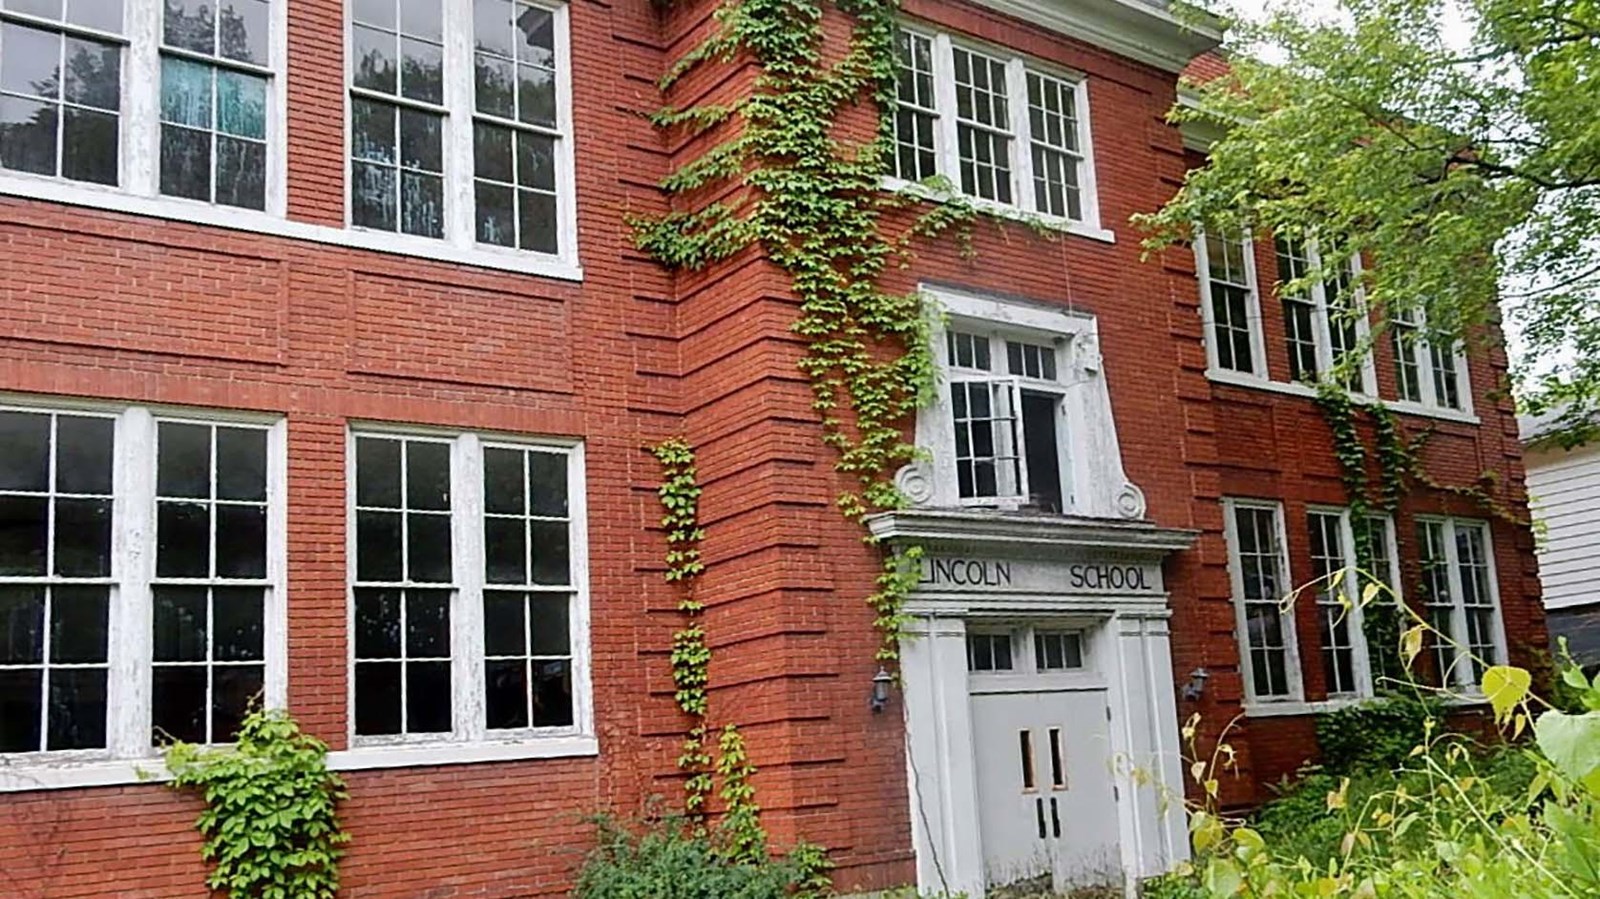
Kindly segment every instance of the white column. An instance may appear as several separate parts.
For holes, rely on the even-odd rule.
[[[1171,662],[1168,623],[1166,617],[1114,617],[1107,625],[1103,642],[1113,653],[1109,672],[1112,713],[1112,744],[1117,757],[1116,769],[1124,868],[1132,877],[1143,878],[1164,873],[1188,856],[1187,826],[1183,801],[1181,750]]]
[[[910,808],[919,891],[930,894],[965,894],[974,899],[984,897],[983,855],[978,824],[978,805],[967,678],[965,624],[961,619],[927,616],[914,619],[900,648],[906,725]]]

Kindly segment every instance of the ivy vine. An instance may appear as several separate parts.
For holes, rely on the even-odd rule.
[[[652,118],[657,126],[697,134],[726,125],[731,136],[668,176],[661,185],[671,196],[733,196],[658,217],[632,219],[637,246],[668,267],[698,269],[758,245],[789,275],[801,312],[791,327],[808,345],[800,367],[812,382],[813,406],[822,417],[823,441],[838,452],[836,468],[855,477],[856,486],[841,493],[836,504],[854,522],[872,511],[901,508],[906,501],[892,481],[895,470],[918,456],[903,427],[931,394],[935,380],[927,311],[918,293],[892,293],[878,286],[891,265],[906,264],[913,240],[955,233],[967,247],[973,208],[951,192],[929,189],[921,198],[935,201],[898,234],[887,233],[883,213],[922,202],[919,198],[885,193],[880,184],[893,145],[891,111],[895,104],[895,0],[837,0],[833,5],[853,19],[844,55],[830,61],[823,52],[822,0],[731,0],[717,11],[714,32],[673,66],[659,84],[664,91],[693,68],[746,55],[760,71],[749,94],[731,103],[663,109]],[[909,557],[888,553],[870,601],[883,639],[880,657],[896,657],[904,596],[915,581],[904,574]],[[865,100],[877,103],[879,127],[868,140],[842,137],[842,116]],[[708,192],[709,186],[746,188]]]
[[[195,822],[203,838],[202,857],[213,865],[207,884],[235,899],[334,899],[339,888],[338,861],[349,838],[337,818],[337,804],[348,796],[343,780],[326,768],[327,745],[303,733],[285,711],[255,709],[244,719],[234,747],[211,749],[180,742],[169,746],[164,757],[175,789],[199,791],[206,806]]]

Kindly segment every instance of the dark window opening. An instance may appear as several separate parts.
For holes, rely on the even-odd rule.
[[[1060,513],[1064,509],[1058,451],[1057,412],[1059,399],[1053,395],[1023,391],[1022,398],[1026,453],[1030,493],[1028,504],[1033,508],[1052,513]]]

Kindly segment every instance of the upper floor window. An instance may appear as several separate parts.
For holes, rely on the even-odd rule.
[[[1207,345],[1212,367],[1262,377],[1267,376],[1261,333],[1260,307],[1252,244],[1248,237],[1241,235],[1202,235],[1197,238],[1197,257],[1201,280],[1206,289],[1202,310],[1207,332]]]
[[[281,0],[232,0],[218,9],[197,0],[8,0],[0,5],[0,170],[122,188],[131,194],[174,197],[254,210],[273,208],[285,142],[275,110],[281,88],[282,50],[272,39],[275,19],[283,14]],[[160,147],[157,153],[124,152],[124,147]]]
[[[942,174],[969,196],[1048,217],[1094,225],[1098,222],[1087,120],[1087,87],[1082,77],[1052,73],[1028,60],[967,45],[945,34],[903,29],[897,34],[898,100],[894,121],[895,153],[889,168],[896,177],[915,182]]]
[[[945,335],[945,369],[948,385],[958,494],[963,503],[1020,506],[1053,512],[1064,511],[1063,474],[1066,470],[1063,405],[1065,388],[1058,377],[1057,345],[1049,337],[997,330],[982,323],[955,324]]]
[[[1494,570],[1491,531],[1485,522],[1460,519],[1419,517],[1416,524],[1421,568],[1421,596],[1431,628],[1429,646],[1439,683],[1476,691],[1484,668],[1504,662],[1504,638],[1500,619],[1497,581]]]
[[[1398,394],[1402,400],[1459,411],[1470,411],[1470,387],[1465,360],[1457,342],[1429,335],[1420,309],[1392,315],[1389,325],[1395,361],[1395,375]]]
[[[581,450],[576,447],[503,441],[474,434],[445,435],[362,432],[354,436],[352,640],[353,733],[358,744],[453,741],[463,742],[580,734],[588,731]]]
[[[1334,268],[1325,280],[1306,282],[1309,273],[1324,264],[1314,243],[1279,236],[1274,241],[1279,296],[1282,306],[1291,380],[1313,382],[1343,365],[1343,385],[1354,393],[1375,393],[1371,375],[1364,356],[1357,356],[1367,332],[1364,306],[1354,278],[1359,264],[1355,259]]]
[[[90,411],[11,407],[0,409],[0,753],[70,752],[74,758],[138,758],[169,739],[211,744],[229,742],[253,700],[283,703],[282,428],[203,416],[153,414],[150,410]]]
[[[1224,499],[1225,527],[1241,654],[1248,698],[1261,701],[1299,699],[1302,694],[1297,641],[1292,608],[1284,601],[1291,588],[1280,504],[1274,502]]]
[[[356,226],[439,240],[466,247],[505,248],[555,254],[570,249],[571,180],[566,69],[566,7],[527,3],[522,0],[452,0],[431,7],[392,0],[359,0],[350,7],[350,221]]]

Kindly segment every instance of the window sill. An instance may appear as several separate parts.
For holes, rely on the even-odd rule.
[[[1348,697],[1318,701],[1285,700],[1281,701],[1245,701],[1244,713],[1247,718],[1265,718],[1303,716],[1326,713],[1377,701],[1377,697]],[[1446,697],[1443,701],[1445,706],[1452,708],[1464,708],[1486,705],[1488,701],[1483,695],[1465,694]]]
[[[331,770],[345,771],[483,763],[552,758],[585,757],[598,755],[598,739],[592,736],[561,736],[529,739],[513,742],[402,744],[359,747],[328,753],[328,765]]]
[[[0,794],[6,793],[128,785],[142,783],[161,783],[171,778],[161,758],[153,756],[143,759],[49,760],[44,758],[21,761],[7,761],[0,757]]]
[[[1034,213],[1018,207],[981,198],[956,194],[923,184],[894,177],[884,177],[882,184],[885,189],[939,203],[960,200],[971,204],[977,211],[1030,226],[1066,233],[1110,244],[1115,242],[1115,233],[1098,225],[1061,217]]]
[[[262,212],[213,205],[169,197],[141,196],[119,189],[13,173],[0,173],[0,194],[200,225],[269,235],[312,242],[519,273],[568,281],[581,281],[584,274],[574,255],[570,257],[480,246],[465,247],[421,237],[355,228],[340,228],[295,221]]]
[[[1280,382],[1222,369],[1207,369],[1206,376],[1212,382],[1309,398],[1314,398],[1318,395],[1316,389],[1306,384],[1295,382]],[[1474,425],[1481,425],[1481,420],[1473,413],[1399,400],[1382,400],[1363,394],[1352,394],[1353,399],[1363,402],[1377,402],[1397,413]]]

